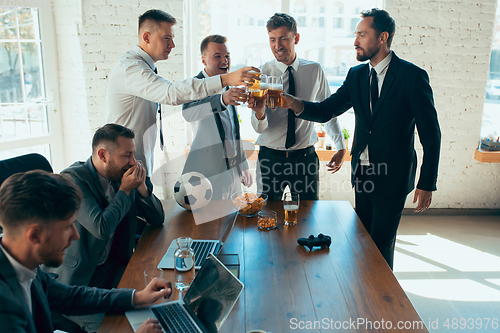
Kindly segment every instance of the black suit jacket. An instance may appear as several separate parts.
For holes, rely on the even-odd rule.
[[[416,126],[424,152],[423,161],[417,188],[428,191],[436,190],[441,134],[428,76],[424,70],[398,57],[393,53],[378,100],[370,115],[369,94],[369,64],[361,64],[350,69],[342,86],[328,98],[321,103],[304,102],[305,106],[300,118],[320,122],[325,122],[353,107],[356,121],[352,152],[352,181],[354,186],[354,176],[357,170],[361,153],[368,146],[370,163],[374,164],[374,174],[371,178],[374,184],[374,192],[388,197],[405,195],[412,191],[415,185],[417,159],[414,147],[414,135]]]
[[[38,268],[32,286],[32,303],[33,311],[38,313],[36,322],[30,312],[16,273],[4,252],[0,249],[0,312],[1,332],[8,332],[47,333],[53,332],[53,328],[50,314],[51,312],[69,315],[80,315],[111,311],[124,311],[132,309],[132,289],[107,290],[80,286],[69,286],[58,282]]]

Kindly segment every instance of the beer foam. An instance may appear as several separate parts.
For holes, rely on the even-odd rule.
[[[291,211],[298,211],[299,207],[298,205],[284,205],[283,208],[284,206],[284,210]]]
[[[277,90],[281,90],[282,92],[283,88],[283,85],[281,84],[269,84],[268,87],[268,89]]]

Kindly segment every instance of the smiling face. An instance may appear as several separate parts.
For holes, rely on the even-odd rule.
[[[287,29],[289,28],[282,26],[268,32],[271,50],[278,61],[283,63],[287,65],[291,65],[295,59],[295,45],[298,44],[300,36],[299,33],[295,34]]]
[[[151,28],[142,32],[142,41],[140,41],[140,45],[151,57],[155,62],[168,59],[169,54],[175,46],[173,39],[175,37],[174,32],[173,24],[166,22],[161,22],[155,25],[151,24]]]
[[[230,69],[230,55],[225,44],[221,43],[209,42],[202,56],[202,62],[205,66],[205,70],[209,76],[213,76],[228,73]]]
[[[70,245],[72,241],[77,240],[80,238],[79,234],[75,227],[74,223],[76,214],[73,214],[70,218],[62,221],[52,222],[47,226],[43,228],[40,237],[40,242],[37,247],[36,252],[38,262],[43,263],[50,267],[57,267],[62,264],[65,251]]]
[[[128,169],[136,164],[136,161],[134,157],[135,149],[135,144],[133,139],[120,136],[116,139],[116,143],[118,146],[110,151],[106,151],[105,174],[106,175],[102,175],[107,179],[112,180],[116,182],[121,182],[123,175]]]

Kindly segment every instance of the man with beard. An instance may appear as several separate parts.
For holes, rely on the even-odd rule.
[[[164,212],[160,201],[145,184],[146,173],[142,163],[134,158],[135,148],[133,131],[118,124],[107,124],[95,132],[92,142],[92,156],[85,162],[77,162],[61,172],[71,175],[83,194],[82,206],[76,215],[75,226],[81,236],[80,240],[75,240],[65,253],[63,264],[57,268],[43,267],[44,270],[58,274],[58,282],[73,285],[84,285],[101,288],[115,288],[118,284],[134,249],[138,215],[151,225],[161,225],[164,221]],[[85,316],[70,318],[87,331],[96,331],[103,316]]]
[[[436,189],[440,148],[441,134],[428,75],[424,70],[397,57],[390,47],[395,31],[395,22],[386,11],[375,8],[361,13],[362,19],[356,29],[355,47],[357,60],[370,62],[351,68],[342,86],[332,95],[323,102],[315,103],[300,100],[291,96],[283,96],[288,105],[301,118],[313,121],[325,122],[353,107],[356,119],[356,124],[352,152],[352,183],[355,189],[355,201],[357,214],[390,267],[393,268],[394,249],[397,230],[405,203],[407,195],[414,189],[417,160],[414,144],[415,125],[424,151],[420,175],[413,201],[418,203],[415,211],[420,212],[428,208],[431,202],[432,194]]]
[[[255,131],[260,134],[256,143],[260,145],[258,157],[257,178],[258,190],[269,195],[269,200],[281,200],[284,189],[288,184],[290,191],[299,193],[301,200],[317,200],[319,196],[319,161],[314,145],[318,139],[313,123],[296,118],[294,112],[285,108],[272,109],[264,107],[254,107],[254,101],[250,98],[249,103],[254,112],[251,118],[251,123]],[[297,31],[297,24],[294,18],[284,13],[276,13],[268,20],[267,25],[270,46],[275,59],[262,65],[262,73],[271,76],[283,76],[283,90],[302,99],[313,101],[321,101],[325,99],[331,94],[326,76],[319,63],[299,58],[295,51],[295,45],[299,43],[300,35]],[[325,124],[327,134],[332,138],[338,151],[333,156],[328,165],[338,171],[342,166],[346,150],[344,138],[337,119],[333,118]]]
[[[129,311],[136,305],[148,305],[163,297],[170,297],[172,284],[162,279],[155,279],[142,291],[135,291],[130,289],[108,290],[79,286],[68,286],[57,281],[50,275],[39,269],[40,264],[56,267],[62,264],[65,251],[73,241],[78,241],[80,236],[73,222],[81,203],[81,193],[70,176],[49,173],[45,171],[37,170],[24,173],[17,173],[6,180],[0,188],[0,223],[4,229],[4,234],[0,236],[0,319],[2,332],[25,332],[30,333],[53,332],[54,328],[50,317],[51,313],[74,314],[85,314],[112,311]],[[163,332],[157,320],[149,319],[138,328],[138,332]]]

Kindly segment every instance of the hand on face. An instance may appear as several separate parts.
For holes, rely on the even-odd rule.
[[[120,190],[124,191],[128,196],[132,190],[137,188],[141,184],[145,183],[146,176],[146,172],[144,167],[141,162],[142,161],[138,161],[135,165],[129,168],[122,176]]]

